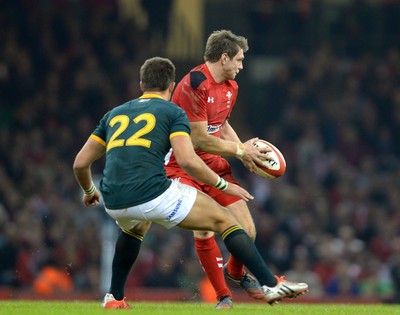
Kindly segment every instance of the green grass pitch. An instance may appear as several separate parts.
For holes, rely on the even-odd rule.
[[[221,312],[229,312],[229,314],[248,315],[266,314],[281,315],[323,315],[327,314],[338,315],[361,315],[365,314],[372,315],[393,315],[400,314],[400,305],[394,305],[368,304],[364,305],[358,304],[329,304],[283,303],[273,306],[267,304],[257,303],[253,304],[249,303],[236,303],[233,310],[215,310],[213,304],[199,303],[178,303],[160,302],[156,303],[152,302],[127,302],[132,306],[132,310],[105,310],[100,307],[100,302],[84,302],[72,301],[68,302],[62,301],[32,301],[8,300],[6,301],[0,301],[0,314],[8,315],[48,315],[77,315],[116,314],[121,312],[129,314],[142,315],[173,315],[177,314],[188,315],[202,315],[215,314]]]

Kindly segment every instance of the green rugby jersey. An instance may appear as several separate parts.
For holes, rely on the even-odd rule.
[[[190,125],[184,110],[154,94],[144,94],[141,98],[135,99],[119,106],[106,113],[90,137],[106,147],[106,161],[102,179],[99,188],[102,194],[105,205],[108,209],[119,209],[134,206],[151,200],[160,195],[170,186],[171,182],[166,176],[164,166],[164,158],[171,147],[169,139],[175,135],[190,135]]]

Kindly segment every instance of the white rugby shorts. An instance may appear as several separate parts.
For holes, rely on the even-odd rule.
[[[139,223],[143,221],[151,221],[159,224],[169,229],[175,226],[184,220],[192,208],[196,199],[197,194],[197,190],[194,188],[185,184],[180,183],[178,179],[173,179],[171,185],[164,193],[152,200],[142,204],[127,208],[114,210],[105,209],[108,215],[114,219],[119,227],[124,230],[130,230]]]

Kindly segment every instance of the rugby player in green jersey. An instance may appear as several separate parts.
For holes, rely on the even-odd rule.
[[[286,297],[294,297],[307,291],[308,286],[302,282],[292,286],[275,278],[264,262],[252,241],[227,209],[221,206],[210,197],[190,186],[180,183],[178,179],[171,180],[166,177],[164,166],[164,157],[172,146],[177,162],[188,174],[208,185],[212,185],[228,194],[236,196],[248,201],[254,199],[246,190],[232,183],[228,183],[209,168],[195,153],[190,137],[190,125],[184,110],[169,101],[175,85],[175,67],[169,59],[155,57],[145,61],[140,70],[140,85],[143,95],[114,108],[105,115],[75,158],[73,169],[76,180],[83,190],[83,203],[90,208],[100,202],[100,191],[106,211],[122,230],[116,242],[112,268],[112,276],[110,290],[105,296],[102,305],[106,309],[120,308],[125,309],[131,307],[125,302],[124,292],[126,279],[138,255],[142,240],[152,221],[168,228],[176,226],[186,229],[212,231],[220,234],[228,250],[252,272],[261,285],[267,302],[272,304]],[[98,191],[92,180],[91,164],[105,155],[106,161],[103,176]]]

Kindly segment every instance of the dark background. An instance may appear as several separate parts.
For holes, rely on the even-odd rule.
[[[269,266],[278,274],[285,274],[288,279],[310,282],[310,295],[318,297],[335,296],[372,297],[385,302],[398,302],[400,289],[400,174],[399,170],[400,132],[400,2],[395,0],[357,1],[340,1],[294,0],[202,1],[201,23],[196,26],[201,35],[199,52],[185,55],[169,54],[168,42],[185,42],[173,30],[180,20],[176,19],[177,1],[131,1],[142,9],[127,17],[118,0],[53,0],[2,0],[0,4],[0,285],[7,288],[51,294],[63,285],[42,286],[43,269],[49,266],[68,275],[65,289],[77,292],[101,290],[103,243],[102,232],[108,219],[100,208],[86,209],[81,204],[81,192],[72,174],[73,159],[103,114],[111,108],[139,95],[138,69],[145,59],[159,54],[171,58],[177,66],[178,79],[201,61],[206,38],[213,30],[225,28],[248,38],[250,47],[242,70],[237,79],[240,87],[239,100],[230,121],[243,141],[255,136],[271,141],[284,153],[288,165],[286,175],[269,182],[247,172],[238,161],[232,161],[237,177],[257,198],[250,205],[258,231],[256,243]],[[153,226],[143,244],[142,252],[129,280],[128,286],[184,288],[196,292],[203,273],[198,261],[190,232]],[[101,175],[102,161],[94,165],[94,173]],[[147,22],[139,23],[141,17],[146,17]]]

